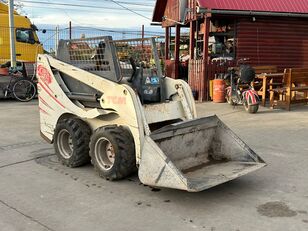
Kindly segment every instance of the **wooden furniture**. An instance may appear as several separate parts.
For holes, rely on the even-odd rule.
[[[262,102],[261,105],[264,106],[265,106],[266,102],[266,95],[267,93],[268,85],[270,78],[274,78],[274,76],[270,77],[268,76],[271,74],[276,74],[277,72],[277,66],[255,66],[253,67],[255,70],[256,76],[256,80],[253,84],[253,86],[257,92],[259,96],[263,97],[262,98]]]
[[[280,106],[285,108],[290,111],[291,107],[291,104],[300,103],[308,103],[308,68],[291,68],[285,70],[283,77],[283,84],[275,88],[271,86],[270,93],[271,91],[270,98],[270,105],[272,109],[276,106]],[[275,96],[278,96],[278,99],[275,99]]]
[[[266,94],[267,94],[269,89],[273,89],[274,86],[280,86],[282,85],[282,81],[284,74],[285,73],[274,73],[270,74],[265,73],[258,75],[257,75],[256,79],[259,80],[261,80],[262,85],[261,89],[257,91],[258,95],[262,97],[262,100],[261,105],[264,106],[266,105]]]
[[[273,73],[277,73],[277,66],[256,66],[252,67],[255,69],[256,76],[257,75],[265,73],[269,74]]]

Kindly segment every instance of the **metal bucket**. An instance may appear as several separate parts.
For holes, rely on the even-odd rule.
[[[172,188],[196,192],[204,190],[229,181],[266,166],[265,162],[238,137],[216,116],[212,116],[167,126],[154,132],[145,138],[139,170],[139,177],[142,183],[152,186]]]

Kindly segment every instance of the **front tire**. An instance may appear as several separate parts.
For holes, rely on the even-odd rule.
[[[232,97],[227,95],[226,98],[226,100],[228,104],[233,106],[237,104],[233,102]]]
[[[252,114],[253,114],[257,113],[259,108],[259,104],[253,105],[248,105],[246,102],[244,105],[246,111]]]
[[[66,119],[59,122],[55,130],[54,139],[54,146],[56,154],[60,162],[64,165],[72,168],[81,166],[86,164],[90,162],[89,150],[89,146],[91,131],[88,125],[83,121],[79,119],[72,118],[70,119]]]
[[[122,127],[114,126],[107,126],[97,129],[91,138],[90,147],[90,151],[91,161],[99,175],[104,178],[108,180],[119,180],[124,178],[136,171],[136,164],[135,149],[134,140],[130,132]]]

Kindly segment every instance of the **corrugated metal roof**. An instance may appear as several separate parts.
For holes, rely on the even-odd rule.
[[[308,15],[308,0],[197,0],[201,8],[220,10],[244,11],[272,12],[293,13],[302,13],[300,14],[307,13]]]
[[[215,10],[241,11],[264,12],[283,13],[304,14],[308,14],[308,0],[193,0],[198,2],[200,7],[203,8]],[[157,0],[155,8],[153,14],[153,22],[161,22],[168,0]]]

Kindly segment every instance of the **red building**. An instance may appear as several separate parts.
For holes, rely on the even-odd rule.
[[[274,65],[281,69],[288,67],[299,67],[308,66],[308,0],[298,0],[294,1],[286,0],[203,0],[157,0],[153,17],[153,22],[160,22],[165,29],[166,37],[166,73],[170,76],[176,78],[181,75],[181,68],[180,57],[183,50],[187,47],[189,52],[188,79],[190,85],[197,94],[200,101],[209,100],[209,81],[221,73],[225,72],[228,66],[234,66],[237,59],[248,58],[251,65],[255,66]],[[187,46],[180,45],[183,31],[189,33],[189,42]],[[175,39],[171,39],[171,34],[175,34]]]

